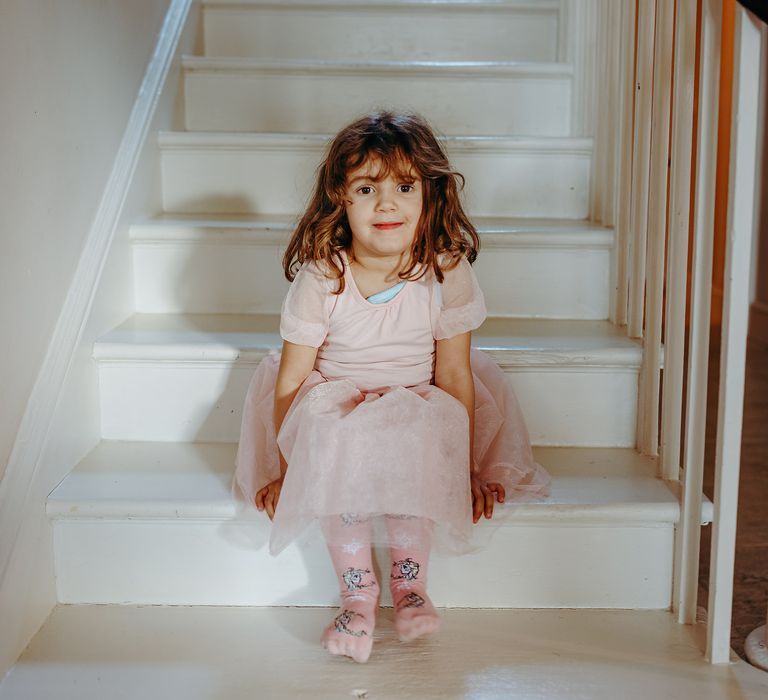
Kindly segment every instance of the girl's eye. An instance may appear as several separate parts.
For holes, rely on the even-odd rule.
[[[370,186],[363,186],[357,189],[358,193],[365,195],[370,194],[373,190],[374,189]]]
[[[399,186],[399,190],[404,193],[409,193],[413,191],[415,189],[413,185],[409,184],[404,184]]]

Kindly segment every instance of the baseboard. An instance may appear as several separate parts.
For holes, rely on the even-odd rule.
[[[139,90],[115,160],[44,359],[21,422],[0,487],[0,617],[4,631],[0,638],[0,679],[4,675],[57,603],[53,558],[52,530],[45,514],[45,498],[82,455],[100,438],[96,368],[90,358],[93,328],[125,313],[124,301],[112,302],[103,287],[112,283],[109,278],[115,234],[124,228],[127,240],[126,202],[136,198],[132,187],[169,73],[180,58],[178,48],[194,0],[170,0],[162,28]],[[130,284],[124,270],[119,283]],[[119,255],[128,260],[128,246]]]

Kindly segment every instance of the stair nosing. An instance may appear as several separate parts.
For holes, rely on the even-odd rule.
[[[215,57],[186,55],[182,57],[182,66],[186,74],[216,74],[220,73],[239,74],[248,73],[313,74],[374,76],[379,75],[405,75],[409,76],[432,75],[440,77],[516,77],[520,79],[569,79],[574,77],[573,65],[564,63],[548,62],[498,61],[427,61],[423,60],[401,61],[370,60],[364,61],[317,59],[285,59],[277,60],[247,57]]]
[[[207,366],[217,363],[245,365],[257,365],[266,355],[278,352],[283,344],[279,332],[279,314],[253,314],[252,319],[260,319],[263,325],[259,331],[240,330],[208,331],[203,327],[182,331],[114,329],[97,340],[93,348],[93,357],[100,366],[132,364],[201,364]],[[495,323],[507,321],[511,324],[510,334],[483,334],[482,326],[473,333],[472,346],[488,353],[502,368],[523,371],[532,369],[581,372],[588,368],[600,370],[617,369],[636,371],[641,364],[642,352],[640,343],[622,336],[606,336],[601,344],[586,346],[568,341],[569,336],[563,335],[561,345],[548,334],[538,336],[534,333],[524,336],[514,334],[515,322],[539,321],[528,317],[517,319],[494,316],[486,320]],[[600,325],[607,329],[609,321],[585,321],[562,319],[563,323],[582,324],[585,331]],[[136,314],[140,317],[195,317],[195,314]],[[559,322],[555,319],[540,319],[551,327]],[[203,314],[204,318],[230,316],[224,314]],[[520,337],[539,339],[524,345]],[[248,316],[236,313],[233,317]]]
[[[163,152],[178,150],[235,150],[239,152],[246,150],[297,150],[321,152],[334,136],[330,134],[312,133],[170,131],[159,131],[158,144]],[[445,136],[438,138],[453,152],[536,152],[541,155],[550,154],[558,156],[569,154],[591,157],[593,140],[587,137],[489,136]]]
[[[235,9],[240,11],[272,9],[283,10],[326,10],[330,11],[343,10],[376,10],[397,8],[428,11],[441,10],[470,11],[475,10],[492,10],[543,13],[559,12],[560,6],[558,0],[539,0],[535,2],[528,0],[518,0],[514,2],[506,0],[353,0],[203,0],[201,4],[206,11],[212,9],[216,11]]]
[[[234,465],[228,463],[235,453],[236,443],[179,444],[135,443],[103,441],[75,469],[71,476],[51,493],[45,506],[49,519],[63,521],[102,520],[217,521],[238,519],[245,506],[247,519],[262,517],[239,498],[233,485]],[[580,453],[584,448],[561,448],[559,469],[550,464],[554,483],[562,485],[563,490],[549,497],[527,502],[509,502],[498,508],[494,525],[560,524],[564,521],[577,525],[634,524],[643,523],[647,525],[675,522],[679,516],[679,495],[671,484],[656,477],[652,458],[644,458],[629,448],[608,448],[601,454],[600,448],[586,448],[588,454]],[[624,473],[580,472],[578,467],[562,472],[562,463],[587,463],[597,452],[606,465],[624,459]],[[168,493],[189,492],[189,497],[157,498],[157,479],[175,479],[182,486],[170,485]],[[133,453],[125,464],[123,450],[137,450],[141,460],[139,468],[126,466],[137,459]],[[185,452],[192,447],[204,451],[205,466]],[[601,488],[610,489],[594,502],[585,502],[585,495],[599,492]],[[534,454],[544,463],[553,454],[551,448],[538,455],[535,447]],[[175,452],[179,447],[183,449],[181,456]]]
[[[192,505],[185,501],[130,502],[74,500],[48,501],[46,512],[49,520],[72,521],[96,520],[103,521],[121,521],[128,520],[184,522],[207,521],[229,521],[237,519],[239,508],[236,502],[213,499],[209,502],[201,500]],[[676,523],[679,518],[679,507],[676,503],[644,502],[637,501],[624,504],[605,504],[585,505],[535,503],[508,504],[508,508],[514,508],[516,512],[497,516],[502,522],[502,527],[513,527],[517,525],[563,523],[586,525],[637,523]]]
[[[296,226],[297,217],[290,221],[270,221],[267,217],[260,221],[242,222],[238,225],[218,224],[212,221],[200,222],[186,222],[180,219],[176,222],[144,222],[131,226],[129,236],[133,245],[145,247],[181,245],[244,246],[284,246]],[[592,227],[582,226],[570,229],[558,223],[548,228],[539,224],[528,227],[519,222],[506,225],[500,223],[486,224],[478,221],[476,228],[481,239],[481,250],[508,249],[526,249],[607,250],[612,248],[614,243],[613,229],[596,225]]]

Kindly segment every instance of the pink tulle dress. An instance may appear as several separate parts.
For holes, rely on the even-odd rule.
[[[280,475],[278,443],[289,465],[271,528],[269,551],[275,556],[316,521],[327,517],[372,518],[374,544],[391,545],[380,516],[425,517],[434,522],[434,550],[448,555],[477,551],[471,512],[469,422],[464,404],[433,384],[436,342],[477,328],[487,316],[483,296],[471,265],[465,258],[439,283],[431,270],[419,280],[410,281],[390,300],[376,305],[362,296],[356,285],[343,251],[346,287],[340,295],[333,294],[339,283],[325,276],[316,262],[302,264],[282,305],[280,334],[288,342],[319,348],[313,370],[301,386],[276,437],[273,419],[274,390],[280,359],[279,353],[266,356],[256,369],[245,400],[233,487],[253,506],[256,492]],[[505,504],[495,504],[494,513],[516,502],[544,499],[549,493],[550,475],[534,461],[525,424],[517,401],[501,369],[485,353],[472,349],[470,358],[475,387],[475,428],[472,467],[484,480],[502,483],[506,491]]]

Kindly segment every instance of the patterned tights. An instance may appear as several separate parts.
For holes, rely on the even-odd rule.
[[[322,643],[332,654],[349,656],[360,663],[368,660],[371,650],[380,590],[373,568],[371,545],[371,521],[352,514],[324,518],[321,522],[333,564],[339,580],[341,601],[339,612],[323,633]],[[390,543],[391,567],[389,584],[394,606],[394,623],[399,638],[404,642],[438,630],[440,619],[426,592],[427,570],[432,534],[432,520],[410,516],[388,515],[384,517]]]

